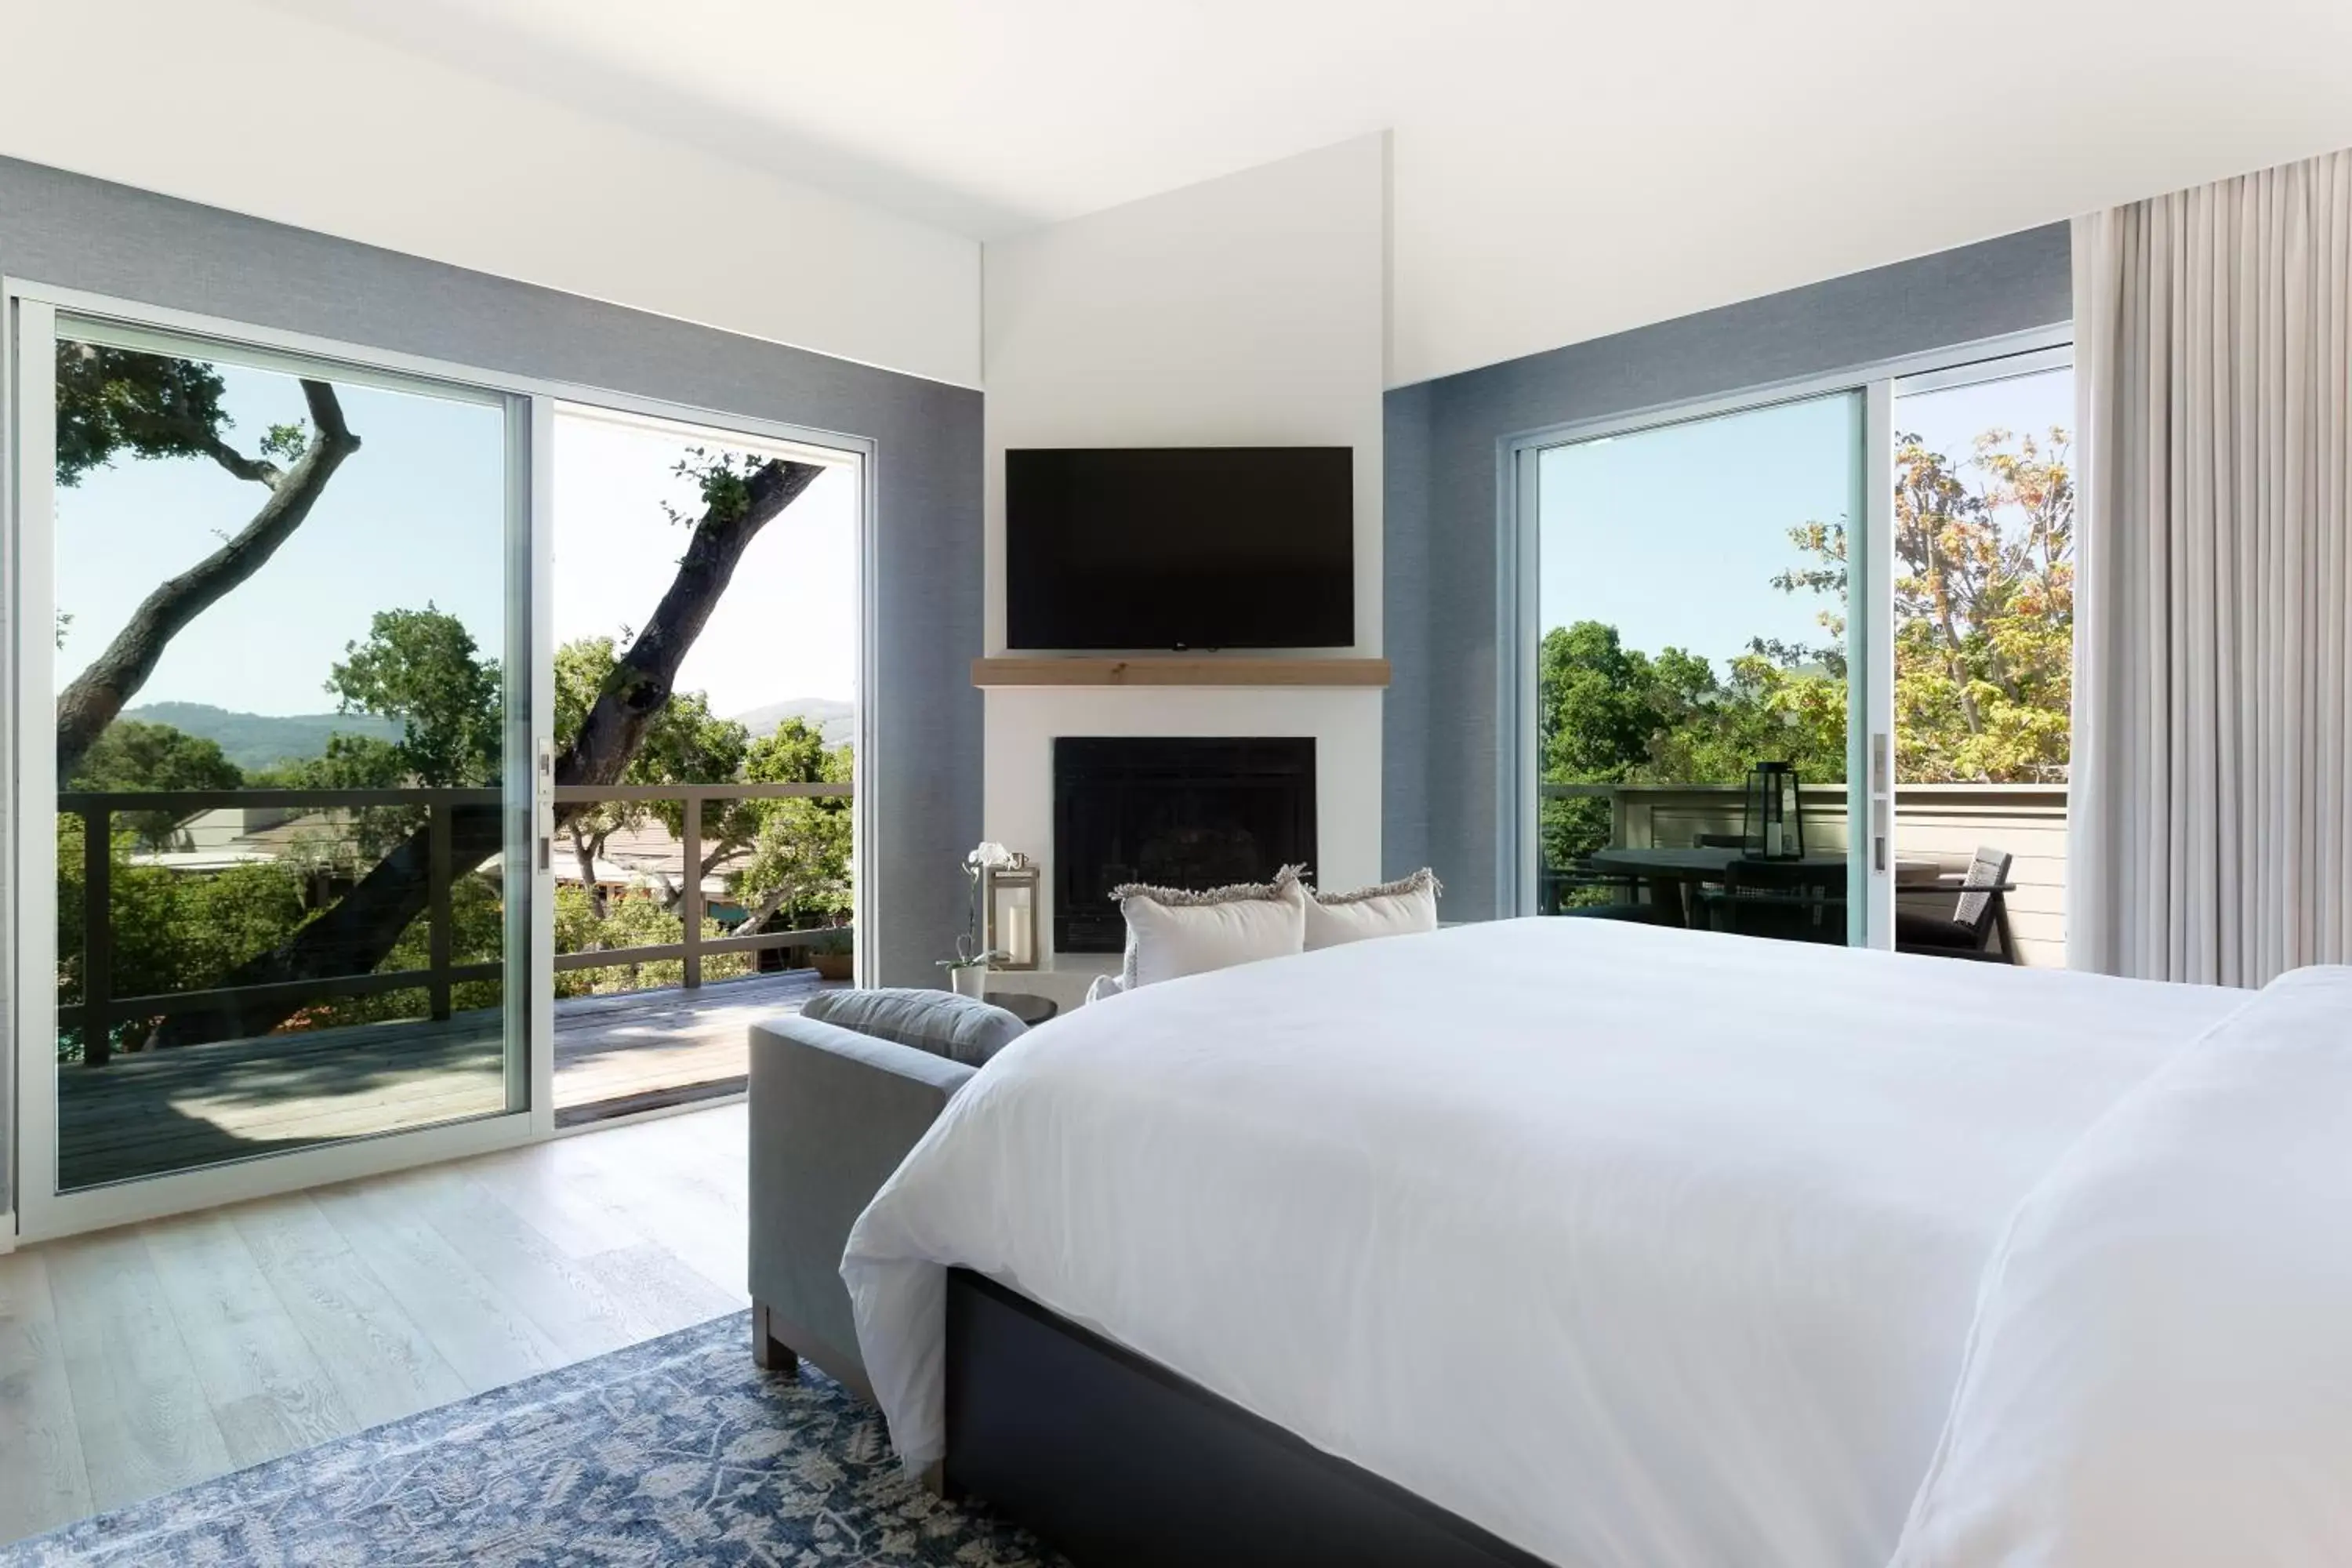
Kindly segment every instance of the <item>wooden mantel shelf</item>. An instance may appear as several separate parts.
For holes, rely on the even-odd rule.
[[[1117,658],[1074,657],[981,658],[972,661],[972,683],[982,688],[1020,686],[1295,687],[1386,688],[1391,682],[1391,663],[1382,658],[1206,658],[1165,655]]]

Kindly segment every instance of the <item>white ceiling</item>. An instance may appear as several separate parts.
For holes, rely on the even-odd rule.
[[[1570,0],[278,0],[284,6],[534,93],[975,237],[994,238],[1369,132],[1393,130],[1396,379],[1449,372],[2352,142],[2352,0],[1687,0],[1602,5]]]

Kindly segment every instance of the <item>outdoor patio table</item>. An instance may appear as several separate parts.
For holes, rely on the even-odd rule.
[[[1654,900],[1674,925],[1689,925],[1689,889],[1724,881],[1727,866],[1744,857],[1741,849],[1727,846],[1657,847],[1609,847],[1592,852],[1587,859],[1594,868],[1640,878],[1652,883]],[[1895,871],[1897,887],[1937,884],[1944,868],[1934,861],[1898,858]],[[1811,853],[1800,858],[1773,861],[1776,866],[1843,873],[1848,858],[1843,851]]]

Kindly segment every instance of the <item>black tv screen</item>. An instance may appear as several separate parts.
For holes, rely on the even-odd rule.
[[[1005,457],[1005,536],[1008,647],[1026,649],[1188,649],[1348,647],[1354,643],[1352,449],[1347,447],[1248,447],[1009,450]]]

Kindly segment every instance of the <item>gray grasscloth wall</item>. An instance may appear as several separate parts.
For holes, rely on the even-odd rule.
[[[1697,401],[2063,322],[2072,318],[2069,229],[2059,224],[1391,391],[1386,399],[1386,652],[1394,668],[1385,713],[1383,863],[1391,871],[1431,864],[1445,883],[1448,919],[1488,918],[1498,910],[1498,757],[1505,737],[1498,708],[1497,462],[1505,439],[1561,424]]]
[[[982,399],[979,394],[14,161],[0,158],[0,274],[472,366],[869,437],[877,445],[877,663],[871,764],[879,978],[887,984],[936,984],[933,962],[963,927],[965,889],[956,864],[980,834],[982,705],[969,669],[982,645]]]

